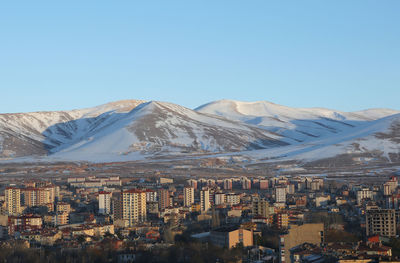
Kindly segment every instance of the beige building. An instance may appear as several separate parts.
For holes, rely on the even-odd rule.
[[[5,191],[5,198],[6,208],[8,212],[9,215],[19,215],[22,211],[21,207],[21,203],[20,196],[21,198],[21,193],[19,188],[11,187],[7,187]]]
[[[115,219],[119,219],[126,220],[129,226],[131,226],[138,222],[142,222],[146,220],[146,214],[147,210],[146,203],[146,192],[142,190],[136,189],[127,190],[122,192],[120,199],[115,201],[120,203],[114,208],[122,211],[115,211]]]
[[[65,212],[57,212],[55,218],[54,217],[55,221],[54,222],[56,226],[65,225],[67,225],[69,222],[69,213]]]
[[[68,214],[71,213],[71,205],[68,203],[62,202],[58,202],[56,205],[56,211],[59,212],[64,212]]]
[[[207,189],[205,190],[201,190],[200,193],[200,198],[201,212],[207,212],[210,208],[210,201],[209,190]]]
[[[49,207],[49,211],[53,211],[54,209],[54,203],[57,196],[58,198],[59,192],[58,187],[49,184],[49,185],[44,186],[40,187],[32,187],[22,188],[20,189],[21,193],[21,202],[24,206],[28,207],[37,206],[45,206]]]
[[[279,252],[280,262],[284,263],[289,262],[293,262],[290,251],[293,248],[304,243],[309,243],[317,245],[323,244],[324,240],[324,223],[313,223],[315,224],[292,225],[287,234],[280,236]]]
[[[275,208],[269,204],[269,203],[267,200],[258,198],[255,198],[252,202],[252,214],[254,215],[258,215],[267,218],[274,214]]]
[[[235,205],[240,204],[241,198],[240,200],[240,195],[238,194],[232,193],[228,193],[230,194],[226,194],[226,203],[231,206]]]
[[[184,206],[186,207],[190,207],[194,202],[194,188],[192,187],[185,187],[184,190]]]
[[[244,247],[253,246],[254,243],[253,238],[253,232],[251,231],[235,227],[221,227],[210,232],[209,241],[215,245],[221,247],[232,248],[241,243],[242,243]]]
[[[224,193],[215,193],[214,198],[214,204],[217,205],[221,205],[226,203],[226,194]]]
[[[286,186],[280,186],[275,188],[275,201],[278,203],[286,203],[286,195],[287,191]]]
[[[111,212],[111,203],[112,193],[110,192],[101,191],[100,190],[98,199],[99,211],[100,214],[110,214]]]

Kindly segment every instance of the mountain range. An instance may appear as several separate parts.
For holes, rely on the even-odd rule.
[[[321,108],[292,108],[265,101],[249,102],[222,100],[209,103],[192,110],[175,104],[164,102],[132,100],[123,100],[91,108],[66,111],[0,114],[0,160],[6,161],[25,160],[40,160],[53,161],[60,160],[105,162],[139,160],[188,156],[197,157],[212,155],[242,155],[254,160],[297,160],[306,162],[346,155],[360,159],[370,160],[374,159],[389,162],[399,161],[400,145],[400,111],[389,109],[372,109],[355,112],[344,112]]]

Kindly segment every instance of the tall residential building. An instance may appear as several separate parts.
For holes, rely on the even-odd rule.
[[[7,210],[9,215],[18,215],[22,212],[21,209],[20,194],[21,196],[20,190],[19,188],[11,187],[7,187],[5,191],[5,201]]]
[[[191,206],[194,202],[194,188],[192,187],[185,187],[184,190],[183,195],[184,193],[184,206],[187,207]]]
[[[384,195],[387,196],[392,195],[394,193],[398,186],[398,182],[396,177],[392,177],[390,180],[383,185],[384,191]]]
[[[207,189],[200,191],[200,195],[201,211],[203,212],[207,212],[210,208],[210,201],[209,190]]]
[[[373,199],[373,191],[372,191],[368,188],[364,188],[358,191],[357,192],[357,204],[360,205],[361,205],[363,200],[368,199]]]
[[[197,189],[198,184],[197,180],[191,179],[189,181],[188,179],[188,184],[195,189]]]
[[[286,192],[287,190],[285,186],[280,186],[282,187],[276,187],[275,190],[275,201],[278,203],[286,203]]]
[[[251,180],[247,178],[243,178],[242,181],[242,189],[247,190],[251,189],[252,182]]]
[[[277,227],[277,228],[281,229],[284,228],[288,228],[289,224],[289,215],[286,213],[278,213],[276,214],[275,215],[275,223]]]
[[[226,190],[230,190],[232,189],[233,181],[232,179],[224,179],[224,189]]]
[[[170,200],[170,192],[166,189],[160,189],[158,193],[159,203],[159,210],[164,209],[170,206],[171,201]]]
[[[263,190],[264,189],[268,189],[269,185],[269,181],[265,179],[263,179],[259,181],[259,188]]]
[[[146,202],[157,202],[157,192],[153,190],[149,189],[146,189]]]
[[[258,215],[269,219],[275,212],[274,207],[269,204],[268,200],[256,198],[252,202],[252,214],[254,215]]]
[[[99,206],[99,214],[111,214],[111,203],[112,193],[110,192],[100,191],[99,194],[98,204]]]
[[[236,205],[240,203],[240,195],[238,194],[232,193],[228,193],[230,194],[226,194],[226,203],[231,206]]]
[[[38,206],[44,206],[48,204],[53,204],[54,202],[54,196],[51,188],[42,188],[30,187],[28,188],[23,188],[19,190],[21,190],[22,200],[23,205],[27,207]]]
[[[396,213],[394,209],[370,209],[372,210],[367,210],[366,215],[366,232],[367,236],[375,235],[379,235],[387,237],[392,237],[396,236]]]
[[[226,195],[223,193],[215,193],[214,198],[214,204],[217,205],[221,205],[226,203]]]
[[[288,184],[287,187],[287,194],[295,194],[295,185],[293,184]]]
[[[67,213],[67,214],[71,213],[71,205],[68,203],[62,202],[58,202],[56,205],[56,212],[63,213]]]
[[[127,220],[130,227],[136,223],[146,221],[146,192],[142,190],[136,189],[127,190],[122,192],[122,219]]]

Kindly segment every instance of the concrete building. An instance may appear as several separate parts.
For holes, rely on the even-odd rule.
[[[5,190],[5,198],[6,208],[9,216],[10,215],[18,215],[22,212],[21,209],[21,203],[20,196],[21,198],[21,193],[19,188],[11,187],[7,187]]]
[[[214,204],[217,205],[221,205],[226,203],[226,195],[223,193],[216,193],[214,197]]]
[[[364,188],[358,191],[357,192],[357,204],[360,205],[362,204],[363,200],[369,199],[373,199],[373,191],[372,191],[368,188]]]
[[[233,185],[233,180],[231,179],[224,179],[224,190],[231,190]]]
[[[295,194],[295,185],[293,184],[288,184],[287,187],[286,191],[288,195],[289,194]]]
[[[268,189],[269,185],[269,181],[265,179],[261,179],[259,182],[259,187],[261,190],[266,189]]]
[[[193,187],[196,191],[198,184],[197,180],[191,179],[187,181],[189,186]]]
[[[118,210],[120,209],[123,211],[115,211],[115,219],[121,219],[127,222],[128,225],[131,226],[139,222],[142,222],[146,220],[146,214],[147,210],[146,203],[146,192],[142,190],[136,189],[127,190],[122,192],[120,199],[116,199],[119,204],[114,207]]]
[[[29,231],[38,230],[42,228],[42,220],[41,216],[40,216],[29,214],[25,215],[17,216],[12,216],[8,217],[8,231],[10,236],[14,235],[16,231],[20,232],[25,231]]]
[[[159,209],[161,210],[166,208],[170,206],[171,202],[170,197],[170,192],[166,189],[160,189],[158,193]]]
[[[146,189],[146,202],[157,202],[157,192],[153,190],[149,189]]]
[[[217,246],[228,248],[232,248],[241,243],[242,243],[244,247],[253,246],[254,243],[253,238],[253,232],[248,230],[243,229],[236,227],[221,227],[210,232],[209,241],[213,244]]]
[[[112,193],[110,192],[100,191],[99,194],[98,204],[99,206],[99,214],[111,214],[111,203]]]
[[[283,229],[288,228],[289,224],[289,215],[287,213],[283,213],[281,212],[276,214],[275,213],[275,218],[274,222],[278,229]]]
[[[323,195],[321,196],[319,196],[315,197],[315,203],[316,207],[327,206],[329,201],[330,201],[330,197],[328,194],[327,196]]]
[[[65,212],[57,212],[54,217],[53,220],[54,220],[53,223],[55,226],[67,225],[69,222],[69,213]]]
[[[164,178],[162,177],[158,179],[160,185],[161,184],[172,184],[174,182],[172,178]]]
[[[185,187],[183,192],[184,196],[184,206],[186,207],[190,207],[194,202],[194,188],[192,187]]]
[[[210,201],[209,190],[207,189],[200,191],[200,198],[201,212],[207,212],[210,208]]]
[[[268,200],[256,198],[252,202],[252,214],[254,215],[258,215],[266,218],[270,218],[274,213],[274,207],[269,204]]]
[[[398,182],[396,177],[392,177],[390,180],[383,185],[384,191],[384,195],[387,196],[392,195],[394,193],[398,186]]]
[[[238,194],[232,193],[228,193],[230,194],[226,194],[226,203],[231,206],[235,205],[240,204],[240,195]]]
[[[38,206],[44,206],[47,204],[54,202],[54,198],[52,198],[53,195],[50,188],[36,188],[31,187],[27,188],[22,188],[21,190],[22,204],[27,207]]]
[[[379,235],[387,237],[392,237],[396,236],[396,211],[393,209],[370,209],[372,210],[367,210],[366,215],[366,235],[368,236],[375,235]]]
[[[71,205],[69,203],[61,202],[57,202],[56,207],[56,212],[59,213],[64,213],[64,212],[68,214],[71,213]]]
[[[252,181],[250,179],[246,178],[242,178],[242,188],[243,190],[247,190],[251,189],[252,183]]]
[[[280,236],[279,250],[279,254],[280,262],[285,263],[290,262],[294,262],[291,254],[289,250],[295,247],[304,243],[308,243],[316,245],[320,245],[324,243],[324,223],[317,223],[315,224],[307,224],[296,226],[298,225],[292,225],[287,234]]]
[[[278,203],[286,203],[286,194],[287,188],[283,186],[279,186],[281,187],[276,187],[275,190],[275,201]]]

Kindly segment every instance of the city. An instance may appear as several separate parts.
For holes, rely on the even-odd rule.
[[[361,263],[400,262],[400,0],[284,1],[187,0],[115,1],[23,1],[2,1],[0,8],[0,263]]]
[[[37,179],[13,179],[2,183],[0,226],[0,255],[5,258],[23,258],[33,254],[41,262],[51,262],[55,260],[66,262],[170,262],[173,256],[175,262],[379,262],[397,259],[400,255],[400,241],[397,237],[400,224],[398,179],[400,175],[395,173],[384,183],[350,183],[345,180],[336,180],[317,175],[249,176],[199,177],[194,175],[180,176],[165,176],[159,173],[148,177],[96,176],[62,176],[48,181]]]

